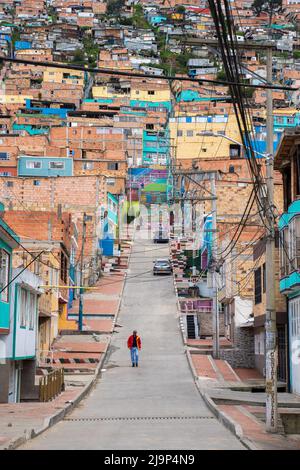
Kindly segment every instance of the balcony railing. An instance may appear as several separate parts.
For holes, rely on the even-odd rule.
[[[212,311],[212,300],[208,299],[207,300],[199,299],[187,299],[181,300],[180,298],[179,303],[180,307],[180,311],[183,313],[211,313]]]
[[[61,369],[55,370],[44,376],[40,379],[39,386],[39,397],[41,402],[47,402],[53,399],[61,393],[65,389],[64,378],[64,371],[61,367]]]
[[[283,277],[287,276],[294,271],[299,270],[300,270],[300,237],[296,237],[296,253],[294,257],[290,258],[288,255],[288,248],[286,245],[283,252],[283,263],[280,268],[280,273],[281,277]]]

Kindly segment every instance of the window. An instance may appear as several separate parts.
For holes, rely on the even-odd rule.
[[[27,299],[29,306],[29,329],[33,330],[35,326],[35,322],[36,304],[36,296],[32,293],[27,292]]]
[[[187,137],[193,137],[193,131],[192,130],[188,130],[187,133]]]
[[[20,327],[22,328],[26,328],[27,318],[27,312],[28,308],[27,301],[27,292],[25,289],[21,288],[20,293],[19,312],[19,319]]]
[[[2,290],[4,286],[8,284],[9,280],[10,258],[9,254],[4,250],[0,250],[0,290]],[[8,288],[6,288],[0,295],[0,300],[4,302],[8,302],[8,294],[9,296]]]
[[[0,160],[9,160],[10,156],[10,154],[6,152],[0,152]]]
[[[111,186],[115,184],[115,178],[107,178],[107,185],[111,185]]]
[[[42,163],[39,161],[26,161],[26,168],[29,169],[40,169],[42,167]]]
[[[49,164],[49,168],[52,169],[64,169],[65,165],[64,162],[60,161],[51,161]]]
[[[261,276],[261,267],[260,267],[256,269],[254,273],[255,292],[255,304],[257,304],[261,303],[262,299],[262,295]]]
[[[292,194],[291,173],[291,165],[287,165],[289,166],[284,167],[282,171],[283,186],[284,202],[284,211],[287,211],[290,204],[291,204],[292,198]]]
[[[118,170],[118,163],[111,162],[107,164],[107,169],[110,170]]]
[[[6,186],[9,187],[13,187],[13,182],[11,181],[7,181]]]
[[[94,166],[94,163],[92,162],[84,162],[82,165],[82,169],[85,170],[93,170]]]
[[[177,133],[177,137],[182,137],[183,133],[183,131],[182,130],[178,130]]]
[[[154,124],[146,124],[146,129],[149,130],[154,130]]]
[[[266,291],[266,265],[264,262],[263,267],[263,293],[267,292]]]
[[[33,183],[34,186],[40,186],[40,181],[38,180],[34,180]]]
[[[231,159],[240,158],[241,154],[241,147],[242,146],[238,145],[231,144],[230,147],[230,157]]]
[[[34,262],[34,274],[38,276],[40,275],[40,263],[38,260]]]
[[[148,93],[148,95],[154,95],[155,93],[155,91],[153,90],[149,90]]]
[[[60,272],[61,280],[66,284],[67,284],[68,274],[67,276],[68,268],[68,261],[66,256],[62,251],[61,254],[60,260],[61,261],[60,268]]]

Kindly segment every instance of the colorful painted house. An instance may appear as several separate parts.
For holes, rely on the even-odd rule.
[[[169,133],[168,129],[164,130],[156,131],[143,130],[143,165],[167,165],[169,161],[170,151],[170,144]]]
[[[25,106],[26,110],[30,110],[30,113],[36,112],[36,113],[40,114],[57,116],[65,120],[68,112],[75,110],[76,106],[72,103],[63,103],[47,101],[42,101],[29,99],[25,99]]]
[[[279,233],[280,257],[280,292],[286,296],[288,305],[289,356],[290,384],[290,390],[295,393],[300,394],[300,147],[298,139],[300,128],[294,130],[285,130],[281,141],[275,156],[275,168],[281,172],[283,181],[284,203],[284,212],[280,218],[278,223]]]
[[[9,283],[12,277],[11,273],[12,267],[11,259],[13,249],[17,247],[19,239],[10,227],[5,223],[0,214],[0,290]],[[10,312],[11,292],[11,288],[9,287],[0,293],[0,342],[2,335],[7,335],[10,331]],[[3,214],[3,207],[2,203],[0,209]]]
[[[14,279],[10,287],[10,329],[9,334],[4,337],[4,354],[2,357],[4,364],[0,365],[0,379],[1,385],[0,398],[0,402],[7,402],[14,403],[23,400],[37,399],[38,395],[38,391],[35,385],[37,340],[38,334],[38,305],[39,297],[44,291],[38,286],[42,285],[42,279],[27,269],[20,268],[12,270],[12,278]]]
[[[53,157],[39,157],[23,155],[18,158],[18,176],[23,177],[42,177],[73,176],[73,159],[66,157],[61,158]]]

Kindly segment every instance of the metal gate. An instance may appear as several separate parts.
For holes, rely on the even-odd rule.
[[[286,381],[287,377],[287,367],[286,360],[287,362],[286,349],[286,327],[284,326],[279,326],[277,327],[278,337],[278,380],[284,382]]]

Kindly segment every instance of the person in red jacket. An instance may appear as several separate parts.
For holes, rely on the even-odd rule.
[[[141,340],[139,336],[138,337],[137,332],[138,331],[134,330],[132,335],[128,337],[127,345],[130,350],[131,355],[132,367],[138,367],[138,352],[141,348]]]

